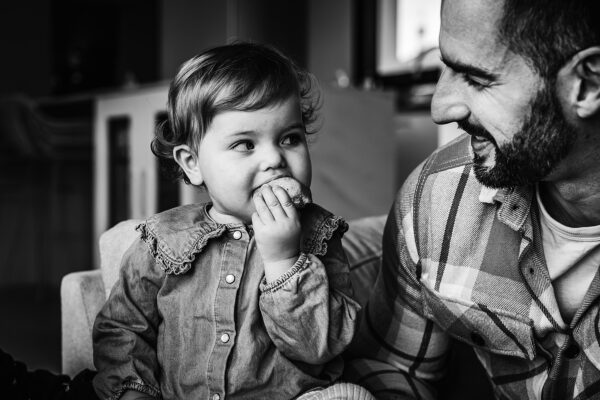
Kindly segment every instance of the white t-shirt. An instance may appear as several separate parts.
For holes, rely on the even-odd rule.
[[[591,283],[600,265],[600,225],[577,228],[568,227],[554,220],[548,213],[541,201],[538,190],[536,190],[536,197],[540,212],[540,219],[544,252],[548,269],[553,285],[557,302],[564,320],[568,323],[573,317],[580,306]]]

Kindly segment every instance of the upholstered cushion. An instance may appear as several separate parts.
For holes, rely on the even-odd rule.
[[[104,303],[105,297],[100,271],[95,270],[70,273],[63,277],[61,284],[61,291],[62,361],[62,372],[67,375],[74,376],[85,368],[93,369],[92,358],[92,342],[91,337],[93,324],[97,314]]]
[[[112,287],[118,278],[120,264],[123,255],[133,242],[140,235],[134,228],[142,221],[133,219],[129,219],[121,222],[116,225],[102,234],[99,240],[100,264],[101,273],[106,297],[107,299]]]
[[[381,261],[382,245],[381,241],[386,219],[385,215],[369,217],[349,221],[349,229],[343,239],[343,244],[349,263],[351,273],[350,275],[353,286],[355,299],[363,306],[365,305],[372,287],[377,276]]]

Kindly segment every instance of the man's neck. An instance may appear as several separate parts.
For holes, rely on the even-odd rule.
[[[595,179],[586,179],[586,182],[540,182],[539,187],[541,199],[550,216],[563,225],[571,227],[583,227],[600,225],[600,176]]]

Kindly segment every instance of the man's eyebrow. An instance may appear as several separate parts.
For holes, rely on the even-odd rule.
[[[461,62],[450,61],[442,56],[441,61],[447,66],[456,72],[466,74],[483,78],[492,81],[497,80],[498,76],[497,74],[485,69],[461,63]]]

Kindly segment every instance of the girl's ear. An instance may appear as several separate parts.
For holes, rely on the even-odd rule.
[[[173,156],[175,161],[182,169],[191,183],[196,186],[200,186],[203,182],[202,174],[201,172],[196,153],[187,145],[177,145],[173,150]]]
[[[600,111],[600,46],[593,46],[585,49],[577,53],[572,59],[571,74],[573,81],[571,93],[569,100],[579,118],[588,118],[598,114]]]

